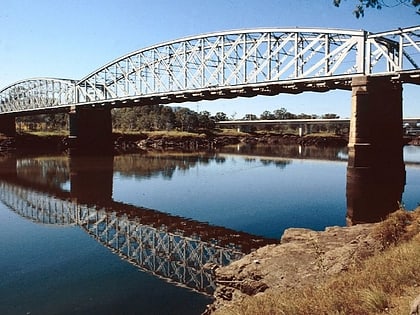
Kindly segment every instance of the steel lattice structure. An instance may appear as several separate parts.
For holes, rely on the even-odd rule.
[[[46,108],[54,108],[75,103],[76,97],[75,80],[71,80],[50,78],[35,78],[17,82],[0,91],[0,113],[42,110]]]
[[[213,264],[222,266],[240,258],[244,255],[239,249],[224,247],[192,237],[167,231],[165,227],[157,228],[143,224],[137,219],[133,219],[123,215],[86,205],[48,195],[37,191],[0,181],[0,200],[18,214],[35,222],[44,224],[75,225],[82,227],[90,235],[123,259],[146,271],[166,280],[206,294],[212,294],[215,288],[212,272],[206,266]]]
[[[80,106],[94,104],[117,106],[170,103],[242,96],[273,95],[280,93],[297,93],[308,90],[315,91],[324,91],[337,88],[348,89],[352,77],[362,75],[376,75],[393,76],[400,80],[419,82],[420,65],[420,26],[373,34],[362,30],[358,31],[329,29],[281,28],[257,29],[214,33],[180,39],[142,49],[124,56],[100,68],[79,81],[48,79],[35,79],[18,82],[0,91],[0,113],[9,113],[39,109],[56,108],[68,105]]]

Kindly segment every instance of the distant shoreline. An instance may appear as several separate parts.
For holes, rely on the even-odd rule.
[[[342,147],[348,145],[348,135],[320,134],[313,134],[302,136],[291,134],[251,133],[226,134],[224,133],[202,133],[170,132],[145,132],[143,133],[113,133],[114,150],[118,153],[142,151],[164,150],[197,151],[214,150],[223,146],[243,143],[248,144],[265,144],[274,145],[278,144],[327,147]],[[61,152],[69,149],[68,136],[57,133],[42,134],[32,133],[19,133],[14,137],[8,137],[0,135],[0,152],[14,151],[25,152]],[[404,137],[404,144],[420,145],[420,138],[414,137]]]

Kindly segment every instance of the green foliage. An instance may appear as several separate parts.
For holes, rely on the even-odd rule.
[[[61,131],[68,130],[68,119],[66,114],[45,114],[29,116],[17,117],[16,121],[18,128],[23,131]]]
[[[216,122],[219,121],[225,121],[229,120],[227,116],[224,112],[217,112],[214,118]]]
[[[381,9],[384,7],[395,7],[401,5],[410,5],[413,7],[418,7],[420,4],[420,0],[395,0],[391,1],[379,0],[357,0],[357,4],[355,6],[353,13],[357,18],[364,17],[365,9],[372,8]],[[337,7],[339,7],[341,3],[341,0],[333,0],[333,4]],[[416,13],[420,15],[420,9],[417,9]]]
[[[142,106],[131,108],[114,109],[112,114],[113,120],[113,128],[118,130],[131,131],[143,131],[164,130],[168,131],[177,129],[181,131],[196,131],[200,129],[205,129],[209,130],[214,129],[215,123],[215,118],[210,116],[209,111],[196,112],[187,108],[176,108],[174,109],[168,106],[158,105],[150,105],[148,106]],[[223,113],[218,113],[220,117],[227,115]]]
[[[161,105],[145,105],[141,106],[122,108],[114,108],[112,111],[112,125],[114,130],[126,132],[151,131],[169,131],[174,130],[190,132],[196,132],[202,130],[214,130],[216,122],[230,120],[224,112],[218,112],[213,117],[209,111],[202,111],[198,113],[188,108],[180,107],[172,107]],[[69,124],[68,115],[64,113],[58,114],[48,114],[19,117],[16,120],[19,131],[62,131],[67,132],[69,128]],[[272,112],[266,110],[261,114],[259,118],[254,114],[248,114],[242,119],[247,120],[259,120],[310,119],[321,118],[339,118],[339,116],[330,113],[320,116],[313,114],[294,114],[289,112],[286,108],[282,107]],[[328,125],[319,125],[311,129],[314,132],[335,132],[342,133],[343,128],[341,126],[328,124]],[[278,126],[261,126],[261,129],[270,130],[287,131],[290,127]],[[291,128],[295,129],[297,128],[294,124]]]

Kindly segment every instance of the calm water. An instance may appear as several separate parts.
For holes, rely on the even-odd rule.
[[[214,154],[171,154],[167,153],[135,154],[96,158],[71,158],[67,156],[29,157],[0,157],[0,200],[0,314],[200,314],[211,300],[210,295],[214,286],[207,263],[226,263],[264,244],[275,242],[287,227],[304,227],[321,230],[329,225],[346,225],[346,149],[320,149],[285,146],[276,148],[262,147],[231,147]],[[404,153],[406,164],[406,183],[402,200],[408,210],[414,208],[420,200],[420,147],[406,147]]]

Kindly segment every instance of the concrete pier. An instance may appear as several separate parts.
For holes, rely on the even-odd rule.
[[[113,146],[112,139],[112,121],[110,108],[72,108],[69,114],[69,119],[70,133],[69,137],[72,148],[80,152],[87,152],[104,153],[112,151]]]
[[[0,116],[0,133],[1,133],[7,136],[14,137],[16,134],[16,128],[15,117],[11,115],[4,115]]]
[[[374,222],[384,218],[388,214],[398,209],[405,183],[405,171],[403,159],[402,92],[402,83],[392,81],[386,77],[365,77],[352,78],[352,113],[350,125],[349,146],[348,144],[349,155],[347,173],[347,219],[349,224],[365,222]]]

